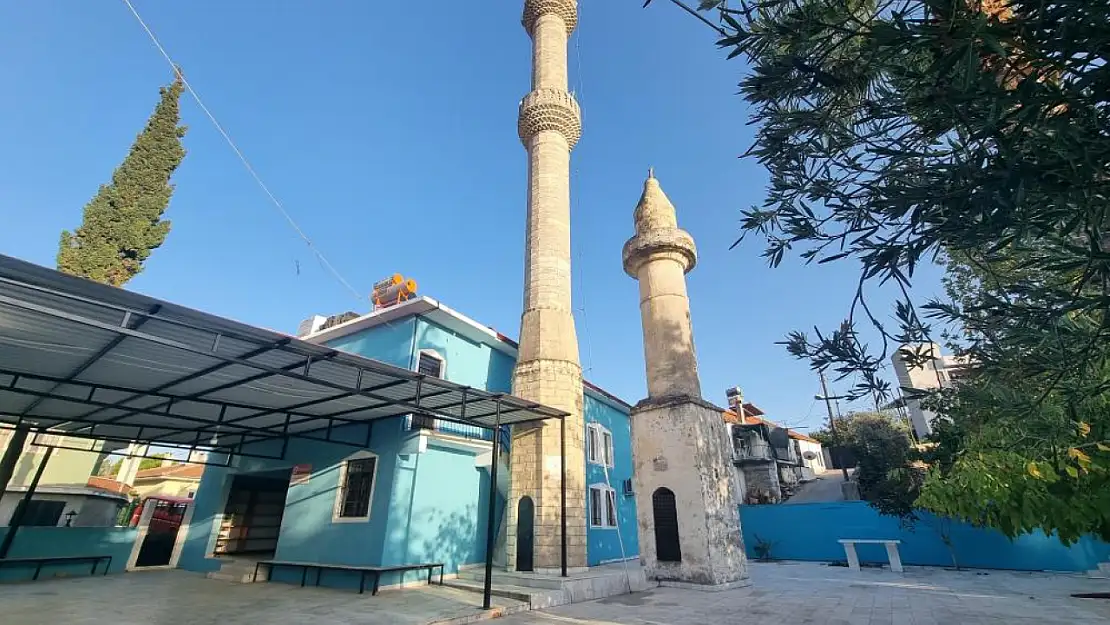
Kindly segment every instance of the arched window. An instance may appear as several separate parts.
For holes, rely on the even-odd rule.
[[[659,487],[652,495],[652,501],[655,531],[655,539],[657,560],[664,562],[680,562],[681,558],[676,503],[674,493],[666,487]]]

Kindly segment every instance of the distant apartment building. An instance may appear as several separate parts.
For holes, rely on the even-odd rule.
[[[776,503],[788,497],[799,484],[812,480],[826,470],[821,445],[818,441],[799,432],[781,426],[765,417],[763,411],[753,404],[744,402],[738,392],[731,388],[728,396],[730,409],[721,414],[732,443],[732,460],[743,503]]]
[[[906,389],[927,390],[947,387],[967,375],[970,369],[970,363],[966,357],[943,355],[940,346],[934,343],[925,343],[914,345],[903,345],[892,355],[892,361],[899,384],[905,394]],[[915,434],[920,440],[932,433],[932,422],[936,414],[922,407],[920,400],[906,397],[905,406]]]

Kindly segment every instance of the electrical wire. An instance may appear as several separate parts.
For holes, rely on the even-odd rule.
[[[586,365],[583,369],[583,373],[588,373],[592,371],[594,363],[590,330],[586,305],[583,252],[581,246],[577,253],[578,259],[577,265],[578,271],[578,300],[581,304],[577,309],[581,314],[583,330],[586,347]],[[575,87],[574,94],[577,101],[581,104],[583,89],[581,55],[580,48],[581,28],[581,16],[579,21],[579,27],[574,37],[574,45],[576,61]],[[579,195],[574,193],[574,214],[581,218],[580,200]],[[573,179],[576,181],[580,179],[580,171],[576,166],[573,171]],[[579,7],[579,15],[581,15],[581,7]]]
[[[606,498],[612,494],[614,519],[617,525],[616,530],[621,556],[622,567],[624,571],[629,594],[633,592],[628,564],[628,559],[620,527],[620,511],[616,498],[616,491],[613,487],[607,465],[602,464],[606,484],[611,490],[606,491]],[[584,336],[586,343],[589,366],[583,370],[587,372],[592,371],[593,361],[592,342],[589,330],[588,318],[585,298],[583,261],[581,247],[578,254],[579,281],[579,300],[581,304],[580,310],[583,323]],[[582,103],[583,85],[580,41],[582,33],[581,5],[579,12],[578,28],[574,38],[575,58],[576,56],[575,97],[581,107]],[[575,212],[580,218],[581,214],[579,195],[574,194]],[[576,180],[581,176],[577,167],[573,171]],[[603,504],[608,507],[608,500]]]
[[[620,527],[620,512],[616,500],[616,491],[614,489],[606,493],[607,498],[612,492],[613,500],[613,510],[616,523],[616,530],[621,556],[622,565],[625,575],[629,593],[633,593],[628,565],[628,560]],[[611,489],[612,487],[607,465],[603,465],[603,470],[605,475],[606,483]]]
[[[206,105],[151,29],[138,12],[130,0],[122,0],[166,61],[170,64],[175,74],[203,112],[222,136],[248,172],[296,234],[302,239],[319,261],[333,277],[351,292],[355,298],[362,301],[364,296],[347,281],[317,247],[297,223],[266,184],[225,129]]]

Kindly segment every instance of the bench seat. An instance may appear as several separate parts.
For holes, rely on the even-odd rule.
[[[320,578],[323,570],[339,570],[359,573],[360,579],[359,594],[363,593],[365,589],[365,581],[368,574],[373,576],[372,595],[378,594],[381,574],[389,572],[420,570],[428,570],[428,583],[431,584],[434,570],[439,568],[439,585],[443,585],[444,569],[444,563],[426,563],[399,565],[358,565],[336,564],[279,560],[261,560],[256,563],[253,581],[257,581],[260,567],[264,565],[268,567],[266,580],[271,581],[273,568],[278,567],[302,568],[301,587],[306,585],[307,573],[311,568],[316,570],[316,586],[320,586]]]
[[[904,571],[897,546],[900,545],[901,540],[877,539],[841,539],[837,541],[842,544],[845,550],[849,568],[854,571],[860,571],[860,563],[855,547],[858,544],[883,544],[886,549],[890,565],[891,572],[901,573]]]

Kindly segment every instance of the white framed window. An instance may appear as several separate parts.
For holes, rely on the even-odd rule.
[[[364,522],[369,520],[372,506],[378,460],[378,456],[366,451],[359,451],[344,459],[340,467],[338,485],[333,513],[333,522]]]
[[[434,350],[427,349],[419,351],[416,364],[416,372],[431,377],[444,378],[446,361],[444,357]]]
[[[603,484],[591,485],[589,490],[590,498],[590,526],[597,528],[617,528],[617,523],[615,490],[607,485]]]
[[[599,424],[595,423],[590,423],[587,427],[587,455],[589,463],[614,467],[613,438],[611,432],[607,429]]]

